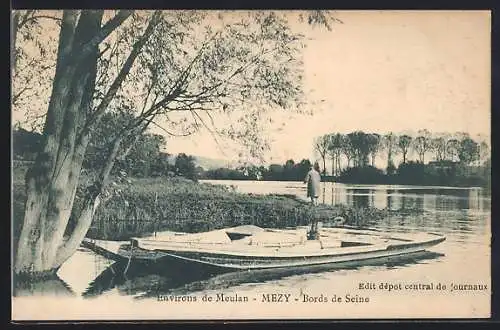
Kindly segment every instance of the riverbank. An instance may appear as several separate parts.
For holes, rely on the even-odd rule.
[[[111,198],[96,214],[93,227],[89,233],[89,236],[111,239],[121,239],[132,235],[149,234],[155,231],[170,230],[188,232],[199,232],[241,225],[253,225],[271,228],[281,228],[308,225],[312,219],[325,222],[331,221],[338,216],[344,217],[349,225],[364,226],[385,216],[388,211],[371,208],[356,209],[341,205],[335,206],[324,205],[315,207],[291,195],[255,195],[236,192],[230,187],[205,183],[197,183],[181,179],[136,179],[133,183],[121,188],[121,198]]]
[[[351,208],[343,205],[331,206],[326,205],[315,207],[291,195],[258,195],[239,193],[230,187],[206,183],[198,183],[182,178],[155,178],[137,179],[131,178],[112,186],[110,198],[104,200],[96,212],[93,222],[87,236],[98,239],[119,240],[127,239],[133,236],[148,235],[158,231],[169,230],[187,232],[198,232],[248,224],[271,228],[284,228],[309,224],[312,219],[327,222],[338,216],[345,218],[348,225],[365,226],[386,216],[389,211],[372,208]],[[18,170],[15,174],[13,190],[13,212],[14,242],[19,235],[24,211],[25,195],[22,171]],[[75,208],[79,205],[80,199],[77,194]]]
[[[335,176],[322,174],[322,181],[349,184],[378,185],[402,185],[464,187],[462,188],[478,187],[486,189],[491,189],[491,170],[489,166],[466,166],[459,163],[449,162],[442,164],[434,162],[431,164],[426,164],[410,161],[401,165],[390,174],[378,168],[371,166],[345,168],[339,175]],[[199,179],[204,180],[238,180],[243,181],[247,180],[254,181],[302,181],[309,168],[291,170],[275,164],[272,171],[261,168],[258,170],[264,174],[258,176],[256,170],[246,169],[220,169],[202,173]]]

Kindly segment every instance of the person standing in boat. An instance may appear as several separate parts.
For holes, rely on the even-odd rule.
[[[312,165],[304,180],[304,183],[307,183],[307,197],[311,198],[312,205],[315,206],[318,204],[318,200],[320,193],[321,178],[319,165],[316,161],[313,167]],[[308,240],[314,240],[318,239],[318,227],[317,220],[314,215],[311,224],[311,228],[308,234]]]
[[[321,180],[320,169],[319,165],[316,161],[313,167],[312,165],[304,180],[304,183],[307,183],[307,197],[310,198],[313,205],[317,205],[320,192]]]

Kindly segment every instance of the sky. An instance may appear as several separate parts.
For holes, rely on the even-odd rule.
[[[271,148],[264,156],[267,163],[284,163],[287,159],[318,158],[313,151],[313,138],[331,132],[347,133],[357,130],[380,133],[393,132],[415,132],[421,129],[426,129],[432,132],[467,132],[472,136],[479,134],[490,136],[490,16],[488,11],[338,11],[334,15],[344,23],[334,25],[333,31],[317,28],[304,30],[308,39],[304,55],[305,75],[304,89],[309,102],[316,104],[313,115],[295,115],[284,112],[275,116],[275,125],[269,129]],[[230,142],[219,141],[219,146],[208,132],[202,132],[186,138],[169,139],[167,151],[174,154],[179,152],[215,158],[236,159],[239,151],[232,150]]]
[[[303,54],[304,68],[304,90],[312,115],[301,115],[288,111],[276,111],[273,123],[266,131],[271,147],[263,156],[266,163],[283,163],[288,159],[299,161],[305,157],[316,161],[318,157],[313,150],[313,139],[319,136],[333,132],[347,133],[358,130],[382,134],[391,131],[395,133],[409,133],[424,129],[434,132],[468,132],[473,138],[478,134],[490,137],[490,52],[490,13],[486,11],[337,11],[333,15],[344,23],[334,25],[332,31],[299,23],[296,17],[289,17],[292,28],[306,35],[306,47]],[[166,151],[172,154],[182,153],[227,160],[238,161],[242,147],[222,138],[217,143],[208,131],[202,130],[197,134],[186,137],[167,138]],[[45,96],[47,100],[51,88],[47,88]],[[14,121],[22,113],[13,113]],[[47,31],[46,35],[57,35]]]

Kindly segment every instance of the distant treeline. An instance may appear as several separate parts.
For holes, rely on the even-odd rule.
[[[302,159],[300,162],[296,163],[292,160],[288,160],[284,165],[276,164],[272,164],[267,167],[263,166],[255,166],[251,165],[238,167],[233,169],[225,168],[221,168],[213,170],[208,170],[201,173],[201,178],[206,179],[235,180],[253,180],[276,181],[302,181],[305,177],[311,166],[311,161],[308,159]]]
[[[340,182],[350,183],[383,184],[413,184],[463,186],[489,186],[491,181],[491,164],[490,149],[486,140],[476,141],[465,132],[458,132],[454,134],[442,133],[432,133],[426,130],[420,130],[415,135],[390,133],[383,135],[358,131],[346,134],[332,133],[317,137],[314,142],[314,149],[319,155],[323,164],[322,173],[327,181],[335,179]],[[384,169],[376,168],[375,161],[378,156],[388,160]],[[397,155],[401,156],[401,163],[396,167],[394,160]],[[327,168],[327,160],[331,161],[330,172]],[[417,157],[413,160],[409,160],[412,153]],[[432,160],[426,163],[426,157],[431,156]]]
[[[464,186],[473,186],[490,187],[490,167],[489,162],[481,166],[465,166],[458,162],[444,161],[425,164],[415,161],[409,161],[401,164],[389,175],[382,170],[370,165],[344,168],[338,176],[322,175],[323,181],[333,181],[342,183],[365,184],[398,184],[421,185]],[[298,181],[302,181],[308,170],[310,161],[305,159],[295,165],[294,160],[289,160],[283,165],[273,164],[268,167],[249,166],[232,169],[223,168],[202,172],[200,177],[206,179],[231,180]]]
[[[330,155],[332,162],[332,172],[326,171],[323,163],[322,172],[323,181],[334,181],[344,183],[375,184],[404,184],[489,187],[490,183],[491,161],[486,153],[487,145],[474,141],[465,135],[460,139],[440,136],[428,140],[439,149],[435,151],[437,160],[424,163],[424,155],[416,161],[408,161],[405,153],[402,161],[396,168],[391,157],[397,153],[396,148],[403,150],[407,142],[398,142],[409,140],[408,145],[419,150],[418,143],[413,141],[423,139],[392,135],[380,136],[358,132],[346,135],[336,134],[324,136],[316,140],[316,148],[322,141],[328,148],[325,157]],[[268,166],[260,166],[250,165],[233,168],[204,169],[196,164],[194,157],[183,153],[174,156],[160,151],[164,141],[162,135],[142,134],[125,157],[115,163],[114,174],[125,173],[130,176],[139,177],[182,176],[191,179],[288,181],[302,181],[311,165],[310,159],[303,159],[298,162],[291,159],[282,164],[272,164]],[[14,160],[33,160],[41,145],[41,135],[35,133],[19,129],[14,131],[13,138]],[[83,166],[85,171],[92,172],[99,168],[103,162],[103,147],[96,142],[89,147]],[[389,159],[387,167],[383,170],[373,166],[375,149],[379,153],[385,150]],[[362,147],[366,141],[373,141],[378,139],[379,147]],[[340,149],[331,147],[332,141],[343,141]],[[341,157],[346,157],[345,162],[340,162]],[[101,137],[97,141],[103,141]],[[431,148],[425,151],[435,150]]]
[[[319,155],[322,161],[322,174],[328,173],[327,160],[331,160],[330,175],[339,176],[343,170],[350,168],[363,168],[370,165],[374,168],[376,157],[382,157],[387,160],[385,172],[390,175],[395,174],[396,168],[394,158],[399,155],[402,157],[402,164],[407,163],[412,152],[416,155],[415,163],[425,164],[427,157],[432,155],[433,163],[441,164],[448,163],[458,163],[462,166],[479,166],[486,163],[490,157],[490,149],[486,140],[476,141],[466,133],[458,132],[454,134],[440,133],[431,133],[426,130],[421,130],[415,135],[404,134],[398,135],[392,132],[382,135],[375,133],[366,133],[362,131],[357,131],[346,134],[336,133],[325,134],[316,138],[313,145],[314,149]]]
[[[335,181],[343,183],[380,184],[432,185],[447,186],[459,186],[470,187],[475,186],[489,188],[491,183],[490,178],[490,166],[465,166],[459,163],[448,161],[434,162],[427,164],[423,164],[417,161],[410,161],[405,163],[401,163],[393,174],[386,174],[381,170],[372,166],[349,168],[343,171],[339,177],[335,178]],[[334,177],[326,176],[325,181],[333,181]]]

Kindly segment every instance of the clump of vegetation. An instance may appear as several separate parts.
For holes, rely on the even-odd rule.
[[[167,230],[189,232],[198,232],[249,224],[271,228],[281,228],[308,225],[312,219],[327,222],[338,216],[345,218],[350,225],[363,226],[386,215],[386,212],[372,208],[359,210],[341,206],[329,206],[313,207],[309,204],[290,196],[270,195],[256,195],[236,193],[224,186],[197,183],[186,180],[172,179],[141,179],[127,185],[118,185],[116,194],[105,202],[97,211],[88,236],[92,238],[122,240],[133,236],[148,235],[154,232]]]
[[[146,178],[136,179],[115,177],[115,182],[95,214],[92,225],[87,236],[98,239],[125,240],[133,236],[149,235],[157,231],[169,230],[187,232],[200,232],[234,226],[249,224],[270,228],[282,228],[308,225],[313,219],[327,223],[339,216],[345,218],[348,225],[365,226],[386,216],[388,211],[371,208],[353,208],[341,205],[333,206],[325,205],[314,207],[292,195],[257,195],[238,193],[228,186],[197,183],[180,177],[168,178]],[[26,198],[23,177],[26,170],[18,166],[14,173],[13,190],[14,240],[19,236]],[[83,174],[75,202],[75,210],[77,210],[82,200],[81,196],[88,182]]]

